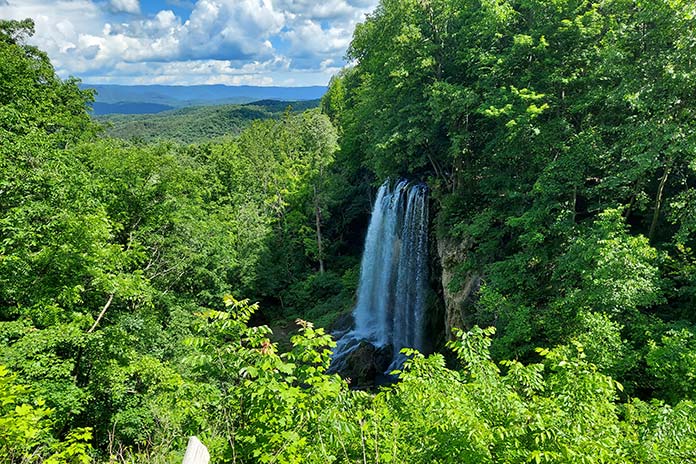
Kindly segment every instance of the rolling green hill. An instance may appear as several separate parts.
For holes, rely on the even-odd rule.
[[[168,140],[184,143],[193,143],[225,135],[236,135],[253,120],[279,117],[287,108],[291,108],[294,113],[318,106],[319,100],[292,102],[269,100],[262,100],[255,103],[190,107],[153,114],[121,114],[98,116],[94,118],[105,126],[107,135],[117,138],[129,140],[134,139],[148,142],[158,140]]]
[[[92,84],[86,83],[79,86],[84,89],[92,89],[96,91],[93,115],[118,114],[134,114],[153,113],[164,111],[168,108],[183,108],[191,106],[217,105],[224,104],[243,104],[263,100],[304,101],[319,99],[326,91],[326,86],[290,87],[230,86],[224,85],[203,85],[183,86],[161,85],[114,85]],[[160,108],[153,109],[153,105]]]

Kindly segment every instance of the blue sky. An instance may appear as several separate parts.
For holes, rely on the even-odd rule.
[[[279,85],[284,86],[323,85],[345,64],[344,56],[356,24],[375,8],[378,0],[67,0],[0,0],[0,17],[19,19],[30,17],[36,21],[36,35],[31,41],[48,53],[59,75],[80,77],[85,83],[150,84],[177,84]]]

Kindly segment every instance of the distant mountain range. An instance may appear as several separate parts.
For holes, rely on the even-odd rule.
[[[173,141],[183,143],[193,143],[202,142],[226,135],[237,135],[255,120],[281,117],[288,108],[295,113],[319,106],[319,100],[307,100],[294,102],[271,100],[263,100],[246,104],[231,104],[207,106],[194,106],[176,109],[156,114],[113,114],[97,116],[94,118],[104,125],[107,135],[117,138],[147,142],[156,141]]]
[[[173,86],[167,85],[110,85],[82,84],[81,88],[91,88],[97,91],[93,108],[93,115],[116,114],[136,114],[157,113],[178,108],[193,106],[248,103],[261,100],[294,101],[316,100],[322,97],[327,90],[326,86],[294,87],[229,86],[221,85]]]

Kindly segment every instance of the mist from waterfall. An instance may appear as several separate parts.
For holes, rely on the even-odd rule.
[[[414,348],[422,351],[424,347],[424,329],[428,274],[428,190],[425,184],[402,180],[393,185],[388,180],[379,188],[367,233],[361,267],[356,306],[353,311],[354,328],[339,339],[335,347],[332,368],[339,371],[347,356],[358,347],[361,341],[366,341],[378,348],[390,346],[394,354],[387,372],[400,367],[404,359],[400,352],[402,348]]]

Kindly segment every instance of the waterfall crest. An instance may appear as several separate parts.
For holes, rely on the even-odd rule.
[[[391,347],[393,355],[387,372],[400,367],[404,359],[399,352],[404,347],[424,350],[424,315],[426,303],[428,271],[428,187],[422,183],[412,183],[402,180],[393,185],[388,180],[379,188],[367,233],[361,267],[356,306],[353,312],[354,328],[340,337],[334,351],[332,370],[341,371],[347,357],[365,340],[378,348]]]

